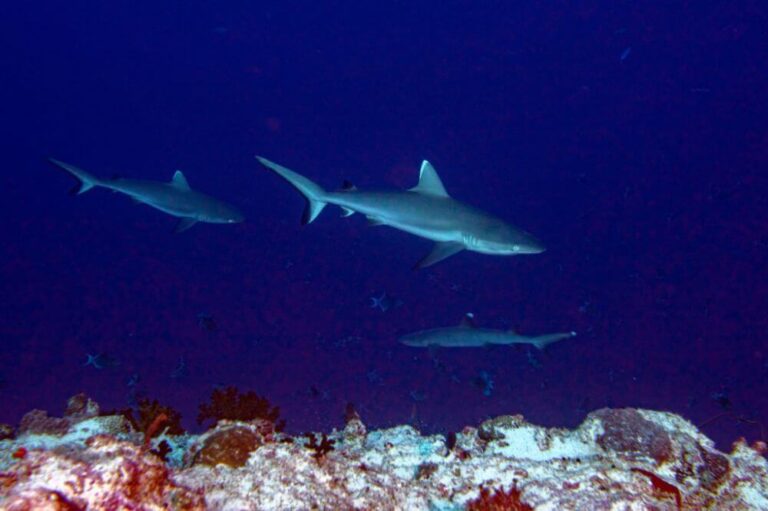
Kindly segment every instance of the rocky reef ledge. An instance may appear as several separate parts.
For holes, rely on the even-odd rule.
[[[326,434],[286,435],[271,420],[221,420],[203,435],[173,434],[167,414],[161,411],[145,428],[124,414],[102,414],[94,402],[81,395],[73,397],[63,418],[50,417],[43,411],[29,412],[16,430],[5,428],[0,446],[0,510],[151,510],[156,509],[267,510],[331,509],[478,510],[751,510],[768,509],[768,467],[763,443],[736,442],[730,455],[720,452],[691,424],[675,414],[637,409],[602,409],[589,414],[581,425],[573,430],[543,428],[526,422],[522,416],[502,416],[447,436],[424,436],[408,425],[370,432],[351,409],[344,429]]]

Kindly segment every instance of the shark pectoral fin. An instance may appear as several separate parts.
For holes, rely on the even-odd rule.
[[[365,218],[367,218],[368,226],[377,226],[384,225],[384,222],[383,222],[379,219],[372,217],[369,216]]]
[[[349,208],[343,207],[341,207],[342,211],[341,216],[344,217],[348,217],[354,214],[356,212],[355,211]]]
[[[443,197],[449,197],[437,173],[432,165],[426,160],[424,160],[421,166],[418,185],[410,189],[410,191],[418,193]]]
[[[425,268],[443,260],[459,252],[464,249],[464,245],[460,243],[450,242],[437,242],[430,253],[417,263],[415,267],[417,269]]]
[[[302,215],[301,224],[306,225],[312,222],[320,213],[324,208],[327,204],[324,202],[319,202],[314,200],[307,197],[306,200],[306,205]]]
[[[189,217],[184,217],[179,220],[174,230],[175,233],[180,233],[186,231],[197,223],[196,219]]]
[[[184,175],[180,170],[176,170],[173,176],[171,181],[171,185],[181,190],[187,190],[187,191],[191,189]]]

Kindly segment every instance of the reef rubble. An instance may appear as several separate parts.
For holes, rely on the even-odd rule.
[[[325,434],[287,435],[261,418],[253,421],[220,420],[211,430],[199,435],[139,432],[123,415],[99,415],[98,406],[80,396],[81,405],[61,418],[53,418],[40,411],[29,412],[18,429],[0,442],[0,510],[112,510],[116,509],[243,510],[363,509],[452,510],[473,509],[552,510],[768,510],[768,467],[765,443],[736,441],[730,454],[722,453],[688,421],[671,413],[634,409],[603,409],[590,413],[578,428],[571,430],[546,428],[530,424],[519,415],[499,417],[454,434],[424,436],[408,425],[370,432],[356,414],[351,414],[344,428]]]

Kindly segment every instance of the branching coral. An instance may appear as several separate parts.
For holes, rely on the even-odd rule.
[[[162,416],[164,416],[164,428],[168,434],[175,435],[179,435],[184,434],[185,430],[181,425],[181,414],[171,407],[162,405],[156,400],[151,400],[148,398],[142,398],[138,403],[137,410],[130,408],[114,411],[105,411],[100,413],[101,416],[122,415],[131,425],[137,431],[146,433],[152,429],[157,429],[158,425],[156,421]],[[151,428],[154,422],[156,427]],[[154,434],[159,431],[153,431]]]
[[[313,451],[312,457],[319,462],[323,460],[326,454],[333,450],[335,441],[329,439],[325,433],[318,435],[311,433],[307,433],[306,435],[309,441],[306,445],[307,448]],[[320,440],[318,443],[318,436]]]
[[[170,407],[162,405],[156,400],[146,398],[139,400],[135,415],[133,409],[129,408],[113,412],[109,411],[100,413],[103,415],[122,415],[130,423],[134,430],[144,434],[144,448],[149,449],[151,439],[159,434],[164,432],[170,435],[183,435],[185,431],[181,424],[181,414],[177,411]],[[152,452],[164,460],[171,449],[165,441]]]
[[[202,424],[210,419],[215,423],[222,419],[247,422],[257,419],[262,419],[273,423],[276,431],[282,431],[285,426],[285,421],[279,419],[279,407],[271,405],[269,401],[252,391],[240,393],[234,385],[226,388],[214,390],[209,403],[200,405],[197,420],[198,424]]]

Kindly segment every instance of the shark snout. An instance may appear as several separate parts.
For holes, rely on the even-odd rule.
[[[520,251],[520,253],[527,254],[538,254],[542,253],[546,251],[546,247],[540,242],[536,240],[532,240],[532,241],[525,243],[523,247]]]
[[[402,344],[408,346],[417,347],[422,345],[421,339],[416,335],[412,334],[408,334],[399,338],[398,341]]]
[[[544,252],[546,248],[543,243],[533,236],[527,233],[523,232],[522,237],[516,240],[512,247],[513,254],[538,254]]]
[[[233,208],[228,208],[227,210],[219,213],[219,223],[234,224],[243,222],[245,219],[244,215],[238,210]]]

